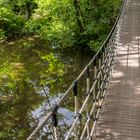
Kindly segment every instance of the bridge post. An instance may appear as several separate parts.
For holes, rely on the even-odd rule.
[[[74,81],[73,91],[75,103],[75,119],[77,117],[79,109],[78,108],[79,104],[78,106],[78,81]],[[79,140],[78,131],[77,124],[74,128],[75,138],[75,140]]]
[[[86,75],[87,87],[86,91],[87,95],[90,94],[90,70],[88,65],[86,72]],[[89,118],[90,117],[89,114],[89,108],[87,103],[86,108],[86,117]],[[89,122],[87,125],[87,137],[91,136],[90,135],[90,131]]]
[[[101,90],[101,84],[102,76],[101,63],[101,51],[99,54],[98,60],[99,58],[98,63],[98,73],[100,73],[100,76],[98,78],[98,95],[99,93],[98,101],[98,105],[96,106],[98,106],[97,110],[98,109],[102,106],[99,106],[102,104],[100,104]]]
[[[52,110],[52,115],[51,116],[53,128],[54,134],[54,138],[55,140],[59,140],[58,127],[58,118],[57,117],[58,105],[55,105],[53,109]]]
[[[97,80],[97,65],[96,58],[93,63],[94,67],[94,82],[98,81]],[[96,85],[93,90],[93,103],[96,103],[96,95],[97,97],[96,89]],[[93,115],[94,120],[95,120],[96,114],[96,110],[95,112],[94,110]]]

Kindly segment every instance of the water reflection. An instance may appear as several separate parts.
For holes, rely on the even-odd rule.
[[[91,56],[81,55],[79,53],[67,51],[68,52],[61,52],[56,50],[50,49],[46,49],[46,47],[41,47],[37,49],[39,47],[30,47],[30,45],[27,45],[28,41],[25,46],[25,43],[16,44],[12,43],[8,44],[1,44],[0,49],[0,103],[0,140],[25,140],[27,137],[42,119],[46,114],[50,106],[51,106],[57,102],[62,94],[65,92],[68,87],[81,71],[88,62]],[[70,105],[74,103],[72,97],[69,97],[64,104],[65,107],[59,109],[59,125],[69,127],[72,122],[73,118],[73,113],[74,109]],[[42,133],[42,140],[47,136],[44,135],[48,129],[49,125],[43,128],[44,134]],[[51,129],[46,133],[52,133]],[[66,127],[62,128],[66,130]]]

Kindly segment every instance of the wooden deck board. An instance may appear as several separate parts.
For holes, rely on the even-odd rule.
[[[117,54],[116,63],[114,67],[114,71],[112,81],[108,95],[108,98],[106,104],[103,108],[99,120],[97,127],[95,140],[140,140],[140,0],[128,0],[128,5],[124,23],[121,32],[120,37],[120,41],[117,50]]]

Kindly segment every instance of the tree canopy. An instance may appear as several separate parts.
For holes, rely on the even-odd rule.
[[[12,39],[23,36],[31,36],[36,35],[42,40],[49,44],[50,46],[54,46],[59,48],[72,47],[79,47],[83,49],[90,48],[95,51],[99,47],[101,43],[105,38],[114,22],[119,10],[120,4],[120,0],[61,0],[20,0],[1,0],[0,3],[1,10],[0,13],[0,38],[4,38],[4,37]]]
[[[0,139],[16,139],[25,140],[37,124],[41,116],[46,115],[46,105],[48,105],[50,100],[56,100],[59,95],[63,94],[74,79],[89,61],[93,55],[93,53],[83,53],[80,56],[78,51],[73,51],[73,49],[77,49],[85,51],[88,50],[93,50],[95,53],[109,32],[118,14],[121,2],[121,0],[43,0],[0,0],[0,45],[1,43],[0,52],[1,57],[0,62],[0,112],[1,110],[0,119]],[[74,98],[70,97],[64,104],[68,107],[68,111],[72,113],[74,109],[70,106],[73,104]],[[79,87],[82,98],[85,98],[84,94],[86,91]],[[41,112],[39,117],[33,116],[36,110]],[[78,86],[84,87],[85,82],[81,81]],[[47,137],[47,135],[43,138]]]

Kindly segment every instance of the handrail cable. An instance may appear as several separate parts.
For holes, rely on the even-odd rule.
[[[103,101],[104,101],[107,95],[106,93],[108,88],[115,59],[114,60],[116,53],[116,49],[119,36],[119,32],[121,31],[121,28],[126,11],[126,1],[124,0],[120,9],[120,11],[116,20],[110,32],[105,40],[95,55],[85,67],[81,73],[79,75],[73,82],[68,89],[62,96],[58,102],[52,109],[52,110],[47,113],[46,117],[44,117],[43,121],[39,123],[35,130],[31,133],[27,140],[33,140],[39,132],[48,121],[51,117],[52,118],[54,131],[55,137],[54,135],[55,140],[59,140],[59,134],[57,131],[58,124],[57,111],[59,107],[60,107],[64,100],[72,90],[73,90],[75,101],[75,117],[74,121],[69,130],[66,136],[65,140],[68,140],[70,137],[72,132],[74,131],[75,133],[75,138],[80,138],[78,139],[82,140],[86,137],[89,140],[91,140],[93,136],[94,132],[96,128],[96,124],[98,120],[99,113],[101,109]],[[78,82],[85,73],[86,71],[87,73],[87,95],[81,107],[82,108],[77,109],[78,103]],[[81,118],[82,113],[86,110],[87,121],[86,121],[81,134],[79,134],[79,130],[76,128],[77,124],[77,123]],[[94,70],[94,80],[92,85],[91,83],[91,89],[90,86],[90,81],[89,77],[90,71],[90,66],[93,65],[94,67],[93,72]],[[89,100],[92,95],[93,99],[93,103],[92,106],[89,112],[89,109],[85,109]],[[92,119],[93,120],[93,124],[91,129],[90,130],[89,123]]]

